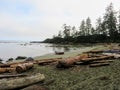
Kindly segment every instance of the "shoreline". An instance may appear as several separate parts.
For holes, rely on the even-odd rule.
[[[87,51],[92,50],[101,46],[94,46],[96,47],[90,46],[92,47],[84,47],[78,50],[74,50],[69,52],[66,52],[62,55],[57,55],[53,53],[46,54],[41,56],[37,56],[33,58],[36,60],[44,59],[53,58],[62,58],[73,57]]]
[[[100,49],[104,49],[103,46],[104,45],[98,45],[94,46],[89,46],[85,47],[87,46],[81,48],[81,49],[74,50],[69,52],[66,52],[62,55],[57,55],[54,53],[49,53],[44,55],[38,56],[33,57],[34,60],[40,60],[44,59],[57,58],[61,58],[65,59],[63,58],[73,57],[83,53],[84,52],[90,51],[91,50]],[[6,63],[20,62],[25,61],[25,59],[18,59],[20,60],[15,60],[7,62]]]

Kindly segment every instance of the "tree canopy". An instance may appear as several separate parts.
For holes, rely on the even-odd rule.
[[[96,26],[94,28],[91,22],[91,20],[89,16],[85,21],[85,19],[81,21],[81,22],[78,29],[76,28],[78,27],[67,25],[68,24],[63,24],[62,29],[64,30],[59,31],[58,35],[54,37],[51,39],[47,39],[43,42],[52,43],[59,43],[63,44],[70,43],[96,43],[113,42],[120,42],[120,11],[118,12],[115,11],[112,3],[110,3],[110,5],[105,9],[106,11],[104,15],[102,16],[104,17],[99,17],[96,22]]]

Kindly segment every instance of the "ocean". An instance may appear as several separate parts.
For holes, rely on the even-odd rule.
[[[8,42],[0,42],[0,58],[5,61],[6,61],[10,58],[14,58],[14,59],[18,56],[23,56],[30,57],[41,56],[46,54],[53,53],[56,51],[61,51],[68,52],[76,49],[76,48],[65,46],[59,46],[51,44],[41,43],[37,43],[21,42],[14,42],[8,41],[10,42],[6,41]]]

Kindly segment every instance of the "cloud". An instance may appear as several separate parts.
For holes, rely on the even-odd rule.
[[[99,16],[102,16],[105,11],[106,6],[109,5],[110,2],[113,2],[116,9],[117,8],[118,10],[119,6],[119,0],[77,0],[2,0],[4,1],[0,1],[1,5],[0,3],[0,38],[5,39],[11,39],[30,40],[43,40],[46,38],[52,37],[52,35],[57,34],[59,30],[63,29],[61,28],[64,23],[66,23],[69,25],[74,25],[78,27],[82,19],[86,19],[89,16],[92,20],[94,24],[96,20]]]

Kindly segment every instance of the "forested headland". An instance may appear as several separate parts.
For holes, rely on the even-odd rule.
[[[92,25],[90,17],[86,18],[88,19],[83,19],[78,27],[72,26],[65,24],[63,24],[62,29],[64,29],[60,31],[59,30],[58,35],[54,35],[51,39],[49,38],[43,41],[45,43],[52,43],[65,44],[82,43],[111,43],[120,42],[120,10],[115,11],[112,3],[110,3],[110,5],[104,10],[106,10],[103,16],[98,18],[96,21],[96,25],[94,26]]]

